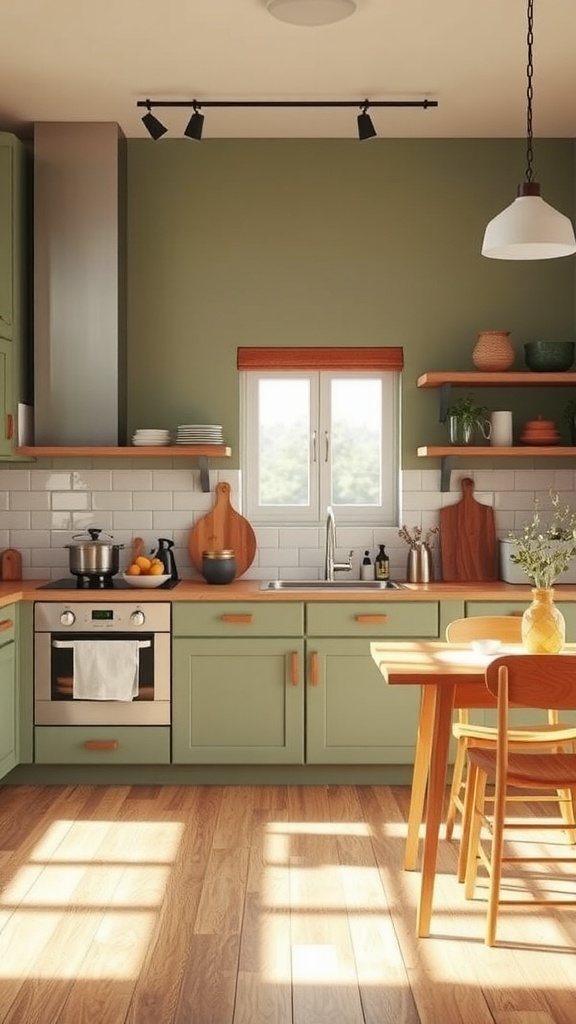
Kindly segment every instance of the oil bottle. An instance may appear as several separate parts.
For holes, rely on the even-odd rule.
[[[375,579],[382,581],[388,580],[390,575],[390,567],[389,558],[386,552],[384,544],[380,544],[378,553],[375,560]]]

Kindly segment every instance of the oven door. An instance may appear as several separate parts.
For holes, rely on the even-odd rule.
[[[107,633],[103,635],[91,633],[35,633],[35,724],[170,724],[170,633],[138,633],[137,637],[130,633]],[[132,700],[103,699],[91,700],[74,698],[74,648],[78,641],[97,645],[100,640],[114,643],[137,642],[138,649],[137,692]]]

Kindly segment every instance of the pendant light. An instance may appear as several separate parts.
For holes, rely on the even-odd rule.
[[[492,258],[510,260],[533,260],[557,258],[576,253],[576,239],[571,221],[541,198],[539,184],[534,181],[532,162],[533,158],[532,102],[533,98],[533,0],[527,0],[527,94],[526,180],[518,186],[517,198],[487,225],[482,246],[482,255]]]
[[[267,8],[269,13],[280,20],[294,25],[314,27],[333,23],[350,16],[355,12],[357,4],[356,0],[267,0]]]

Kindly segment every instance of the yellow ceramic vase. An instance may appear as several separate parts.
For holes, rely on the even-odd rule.
[[[561,651],[565,642],[565,623],[564,616],[554,603],[554,589],[532,589],[533,601],[523,614],[522,621],[522,642],[527,651],[531,653],[540,653],[553,654]]]

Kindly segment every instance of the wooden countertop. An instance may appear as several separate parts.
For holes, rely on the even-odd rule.
[[[531,601],[531,586],[509,584],[504,582],[484,583],[454,583],[404,584],[405,589],[385,591],[373,590],[323,590],[297,589],[286,591],[260,590],[261,581],[241,579],[226,585],[210,585],[202,581],[184,580],[171,590],[147,589],[143,590],[131,589],[113,591],[77,590],[40,590],[45,580],[0,581],[0,607],[19,601],[92,601],[112,597],[117,602],[177,601],[300,602],[326,601],[331,602],[402,602],[474,599],[504,601]],[[555,588],[556,601],[576,601],[576,585],[562,585]]]

